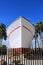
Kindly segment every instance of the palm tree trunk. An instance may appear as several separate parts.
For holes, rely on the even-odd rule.
[[[36,37],[35,39],[35,55],[36,53]]]
[[[40,30],[40,35],[41,47],[42,49],[42,32]]]
[[[40,35],[41,47],[41,60],[42,58],[42,33],[40,29]]]
[[[0,46],[2,46],[2,38],[0,38]]]
[[[41,60],[42,58],[42,49],[43,48],[42,44],[43,46],[42,41],[42,32],[40,30],[40,35],[41,47]],[[42,60],[41,63],[42,65]]]

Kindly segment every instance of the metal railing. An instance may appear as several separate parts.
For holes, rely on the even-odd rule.
[[[7,50],[7,54],[3,55],[5,54],[2,55],[1,53],[0,58],[0,65],[43,65],[43,49],[39,48],[33,48],[35,49],[31,48],[22,48],[22,52],[21,52],[20,48],[18,52],[18,49],[9,49]]]

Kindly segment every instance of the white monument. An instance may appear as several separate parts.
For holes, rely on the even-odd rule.
[[[11,48],[29,48],[31,45],[33,37],[35,33],[35,29],[33,25],[32,26],[32,22],[31,24],[27,19],[23,17],[20,17],[16,20],[10,25],[9,26],[7,29],[7,33],[9,41],[10,47]]]

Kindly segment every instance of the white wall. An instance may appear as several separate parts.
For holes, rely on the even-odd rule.
[[[21,19],[22,23],[22,46],[24,48],[29,48],[31,46],[33,37],[35,31],[33,25],[29,22],[23,18]],[[23,27],[24,25],[26,28]]]
[[[11,48],[16,48],[21,47],[21,27],[18,26],[21,26],[21,19],[15,21],[9,26],[7,32],[8,30],[7,34],[8,32],[9,44]],[[15,30],[13,32],[10,31]],[[20,27],[17,29],[15,28]],[[11,34],[9,33],[11,32]],[[9,34],[10,34],[10,35],[9,36]]]
[[[33,25],[29,22],[23,18],[20,18],[13,22],[8,28],[7,31],[9,42],[11,48],[21,48],[22,46],[23,48],[28,48],[31,44],[32,43],[32,39],[35,31]],[[30,29],[28,30],[22,26],[24,26],[27,27],[28,29]],[[29,31],[29,30],[31,30]],[[30,31],[31,31],[31,32]]]

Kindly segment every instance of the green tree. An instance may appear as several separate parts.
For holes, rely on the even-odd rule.
[[[1,45],[0,47],[0,56],[1,54]]]
[[[43,35],[42,37],[43,29],[43,22],[39,21],[36,25],[36,30],[40,37],[41,44],[40,42],[41,46],[40,45],[41,48],[39,52],[41,51],[41,59],[42,57],[42,52],[43,40]]]
[[[39,21],[36,25],[36,30],[38,34],[39,32],[40,38],[41,42],[43,37],[43,35],[42,37],[43,29],[43,22]]]
[[[7,53],[7,49],[6,45],[2,45],[1,50],[2,48],[2,55],[6,55]]]
[[[2,45],[2,41],[3,37],[5,41],[7,37],[6,30],[6,26],[2,23],[0,23],[0,45]]]
[[[38,35],[36,28],[35,26],[35,33],[34,37],[35,41],[35,49],[36,47],[36,43]]]
[[[38,37],[38,33],[36,29],[36,25],[35,28],[35,33],[34,37],[35,41],[35,46],[34,51],[34,55],[37,54],[37,50],[35,49],[37,49],[37,45],[36,45]]]

